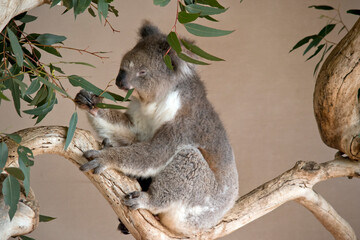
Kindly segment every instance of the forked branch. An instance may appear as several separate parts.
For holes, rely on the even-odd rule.
[[[266,214],[289,201],[294,200],[307,207],[336,239],[356,239],[355,233],[347,222],[341,218],[325,199],[313,191],[312,187],[317,183],[335,177],[360,177],[360,163],[338,155],[334,160],[320,164],[312,162],[297,162],[293,168],[238,199],[235,206],[223,219],[220,223],[213,228],[194,236],[181,236],[173,234],[166,229],[146,210],[132,211],[122,204],[121,200],[124,195],[140,188],[137,182],[114,170],[106,170],[103,174],[97,175],[90,173],[85,173],[108,201],[117,215],[126,226],[136,239],[215,239],[226,235]],[[78,129],[70,146],[67,151],[63,151],[66,134],[66,127],[40,127],[21,130],[17,133],[23,138],[22,145],[29,147],[33,150],[34,155],[45,154],[56,154],[67,158],[78,167],[87,161],[81,154],[86,150],[99,148],[99,144],[89,132]],[[5,139],[9,149],[9,155],[8,166],[17,166],[16,145],[9,139]],[[36,226],[37,218],[32,223],[32,230]],[[27,234],[29,230],[21,232],[17,231],[16,234]],[[0,213],[8,210],[1,208]],[[38,211],[35,206],[34,211]]]

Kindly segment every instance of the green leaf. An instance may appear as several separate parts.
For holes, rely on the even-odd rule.
[[[65,144],[64,150],[67,150],[68,146],[70,145],[71,141],[73,138],[75,132],[78,119],[77,112],[74,112],[70,120],[69,127],[67,133]]]
[[[26,196],[28,196],[30,189],[30,167],[26,165],[22,159],[20,157],[18,161],[19,163],[19,167],[21,170],[24,176],[23,184],[24,186]]]
[[[163,7],[167,5],[170,1],[171,0],[153,0],[154,5],[157,5]]]
[[[14,106],[16,110],[16,111],[21,118],[20,107],[20,93],[19,86],[13,79],[9,79],[8,81],[8,85],[12,95],[13,99]]]
[[[53,220],[56,219],[56,218],[48,216],[43,215],[39,215],[39,222],[48,222]]]
[[[85,62],[68,62],[60,61],[60,63],[65,64],[75,64],[88,66],[93,68],[97,68],[93,65]]]
[[[222,30],[221,30],[204,26],[198,24],[192,23],[188,23],[183,25],[185,26],[185,27],[188,32],[196,36],[205,37],[214,37],[227,35],[233,32],[234,31]]]
[[[186,48],[195,54],[199,56],[208,60],[215,61],[224,61],[224,59],[219,58],[208,53],[204,51],[195,45],[189,43],[183,40],[181,40],[181,41],[185,48]]]
[[[171,58],[168,54],[164,56],[163,59],[165,63],[168,68],[168,69],[173,70],[173,66],[171,60]]]
[[[332,44],[328,49],[326,45],[325,48],[325,50],[324,50],[322,55],[319,61],[315,67],[313,74],[314,77],[316,73],[326,54],[333,46]]]
[[[26,236],[23,235],[19,236],[22,240],[34,240],[36,239]]]
[[[199,13],[192,14],[190,13],[184,12],[186,11],[182,11],[178,13],[178,21],[183,24],[191,22],[196,20],[200,15]]]
[[[17,179],[11,175],[8,175],[5,179],[2,185],[2,191],[4,198],[5,204],[9,206],[10,207],[9,212],[10,221],[13,218],[17,209],[17,205],[19,201],[20,197],[20,185]]]
[[[62,43],[67,38],[64,36],[56,35],[47,33],[39,35],[36,39],[36,41],[43,45],[50,45],[58,43]]]
[[[37,18],[36,16],[28,15],[26,14],[24,17],[19,20],[20,21],[24,23],[28,23],[36,20]]]
[[[316,36],[310,43],[306,49],[305,50],[303,54],[304,55],[312,48],[317,46],[321,41],[322,39],[322,37],[318,36]]]
[[[10,42],[11,47],[16,59],[16,61],[19,67],[23,67],[23,52],[21,47],[18,41],[18,39],[14,33],[13,33],[9,27],[5,28],[7,29]]]
[[[74,15],[75,17],[79,14],[83,13],[90,5],[91,4],[91,0],[73,0]]]
[[[0,99],[7,100],[5,101],[9,101],[11,100],[7,97],[0,91]]]
[[[194,4],[189,4],[191,5],[186,5],[186,10],[190,13],[200,13],[200,16],[205,16],[219,14],[226,12],[229,9],[222,9],[205,6]]]
[[[53,0],[50,7],[51,8],[56,5],[60,3],[62,1],[60,0]]]
[[[21,160],[26,166],[30,166],[29,167],[34,165],[34,161],[31,159],[34,159],[33,152],[29,148],[20,145],[17,150],[18,155]]]
[[[182,53],[179,53],[177,54],[179,58],[187,62],[200,65],[208,65],[210,64],[197,60],[192,58]]]
[[[89,12],[91,16],[96,17],[96,15],[93,9],[89,7],[88,9],[88,13]]]
[[[108,12],[108,3],[104,0],[98,0],[98,14],[101,22],[101,16],[104,16],[102,17],[107,18]]]
[[[219,9],[224,9],[224,7],[220,4],[219,4],[217,0],[196,0],[196,3],[208,5],[214,7],[221,8]]]
[[[46,86],[47,85],[43,85],[37,93],[33,99],[30,103],[30,105],[35,106],[36,106],[44,100],[45,100],[48,95],[48,90]]]
[[[39,81],[40,81],[44,84],[51,89],[53,89],[63,94],[68,97],[70,97],[70,95],[64,90],[47,80],[39,76],[38,77]]]
[[[100,108],[109,109],[127,109],[126,107],[118,105],[110,104],[102,103],[98,103],[97,102],[96,107]]]
[[[178,38],[177,37],[176,33],[174,32],[170,32],[167,37],[167,41],[172,48],[178,53],[180,53],[182,49],[181,50],[181,46]]]
[[[40,83],[38,79],[34,79],[36,80],[33,80],[28,88],[25,93],[25,95],[30,95],[34,93],[39,90],[40,86]]]
[[[12,80],[16,82],[19,85],[20,89],[20,90],[22,97],[24,96],[27,88],[28,88],[26,84],[22,82],[22,81],[24,77],[24,75],[19,75],[17,76],[12,78]]]
[[[313,55],[312,55],[308,58],[305,60],[308,61],[309,60],[318,54],[325,45],[326,44],[321,44],[323,45],[318,46],[317,50],[315,51]]]
[[[42,105],[37,107],[37,108],[26,110],[22,111],[25,113],[31,115],[39,116],[40,115],[44,115],[48,113],[52,110],[54,106],[57,102],[57,99],[54,97],[50,102],[46,102]]]
[[[16,178],[22,181],[23,181],[25,177],[22,171],[21,170],[21,169],[14,167],[7,167],[9,168],[5,168],[5,171]]]
[[[360,15],[360,9],[351,9],[347,11],[347,13],[356,15]]]
[[[132,94],[134,90],[135,89],[131,89],[129,90],[128,90],[126,95],[124,99],[123,100],[123,101],[127,101],[130,97]]]
[[[62,57],[60,53],[53,47],[49,46],[45,46],[37,45],[35,44],[36,47],[40,49],[49,53],[58,57]]]
[[[314,8],[320,10],[334,10],[334,8],[330,6],[326,5],[311,5],[313,6],[309,6],[309,8]]]
[[[324,37],[332,31],[336,25],[337,24],[329,24],[327,25],[320,31],[318,35],[321,37]]]
[[[21,136],[20,136],[17,134],[4,134],[7,136],[15,142],[19,144],[20,144],[20,143],[22,140]]]
[[[3,168],[4,168],[8,158],[8,148],[5,142],[0,142],[0,171],[1,173]]]
[[[215,22],[219,22],[219,21],[210,16],[204,16],[201,18],[204,18],[210,21]]]
[[[110,92],[105,92],[110,95],[117,101],[124,101],[124,97],[121,96],[117,94]],[[127,101],[129,101],[128,99]]]
[[[107,92],[105,92],[99,88],[89,82],[83,78],[79,76],[75,75],[70,75],[72,76],[68,76],[69,81],[72,85],[76,87],[78,86],[84,88],[84,89],[93,93],[96,95],[101,96],[110,100],[115,101],[114,97],[110,94]]]
[[[312,36],[308,36],[302,39],[297,43],[296,44],[289,52],[291,52],[296,49],[302,46],[307,43],[312,39],[316,38],[316,35],[310,35]]]

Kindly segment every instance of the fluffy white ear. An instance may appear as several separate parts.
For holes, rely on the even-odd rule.
[[[159,29],[150,22],[148,21],[144,21],[143,24],[139,30],[139,34],[141,38],[144,38],[148,36],[156,34],[160,34],[161,33]]]

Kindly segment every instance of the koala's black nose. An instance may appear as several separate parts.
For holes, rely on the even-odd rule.
[[[128,90],[127,87],[128,89],[126,78],[126,71],[122,69],[120,69],[120,71],[116,79],[116,85],[121,89]]]

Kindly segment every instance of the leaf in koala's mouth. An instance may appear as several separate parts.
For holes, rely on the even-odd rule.
[[[100,108],[109,109],[127,109],[126,107],[118,105],[110,104],[102,103],[98,103],[97,102],[96,107]]]
[[[127,101],[130,97],[132,94],[134,90],[134,88],[130,89],[129,89],[124,99],[123,100],[123,101]]]

